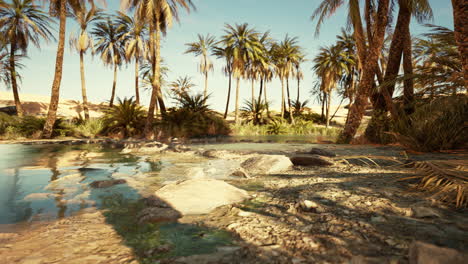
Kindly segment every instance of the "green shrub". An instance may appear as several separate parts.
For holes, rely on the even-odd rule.
[[[15,126],[18,122],[18,118],[14,116],[11,116],[5,113],[0,113],[0,134],[3,134],[7,132],[8,127]]]
[[[271,135],[277,135],[286,134],[287,132],[287,126],[285,122],[281,119],[276,119],[271,122],[271,123],[267,125],[267,133]]]
[[[122,100],[118,98],[118,103],[112,107],[105,110],[103,120],[104,132],[110,134],[121,134],[125,138],[139,135],[143,133],[145,122],[146,113],[141,106],[137,104],[132,98],[125,98]]]
[[[263,101],[258,101],[258,100],[254,103],[253,104],[251,100],[246,100],[245,103],[244,107],[241,108],[241,116],[243,120],[247,123],[252,123],[255,125],[262,125],[267,124],[270,120],[267,115],[266,113],[268,108],[268,103],[264,103]]]
[[[175,99],[177,100],[178,108],[168,112],[162,117],[162,121],[157,124],[157,128],[162,131],[165,135],[184,138],[220,135],[227,135],[230,133],[230,129],[226,121],[218,114],[211,110],[207,104],[206,105],[207,98],[200,94],[192,96],[186,93]]]
[[[102,120],[98,119],[92,119],[88,121],[86,121],[76,127],[75,130],[78,136],[84,137],[87,138],[94,138],[101,133],[104,129],[104,123]]]
[[[417,151],[436,151],[460,148],[465,146],[468,141],[468,103],[467,97],[463,96],[442,98],[437,99],[431,102],[416,107],[415,112],[409,116],[403,118],[394,124],[394,132],[392,133],[400,143],[404,146]]]

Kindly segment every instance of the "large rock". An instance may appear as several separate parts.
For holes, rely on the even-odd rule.
[[[122,179],[117,179],[119,180],[109,180],[95,181],[91,183],[90,184],[91,187],[96,188],[107,188],[115,185],[122,184],[126,183],[126,180]]]
[[[164,151],[168,149],[169,147],[168,145],[158,142],[152,142],[148,143],[143,143],[127,144],[125,148],[120,152],[124,154],[133,153],[159,153]]]
[[[312,148],[309,152],[309,154],[312,154],[321,156],[332,157],[336,157],[336,154],[330,151],[324,149],[316,148]]]
[[[210,179],[193,179],[167,185],[155,192],[155,196],[163,200],[172,208],[178,211],[184,215],[188,215],[205,214],[220,206],[226,205],[243,201],[249,197],[248,193],[244,190],[235,187],[223,181]]]
[[[178,219],[182,217],[182,214],[178,211],[172,208],[154,207],[148,207],[139,212],[137,216],[138,221],[140,224],[147,223],[171,222],[175,222]]]
[[[293,164],[297,166],[330,166],[335,164],[329,159],[318,155],[297,155],[290,158],[290,159]]]
[[[443,264],[447,263],[454,264],[463,264],[468,263],[468,254],[464,254],[453,249],[440,247],[422,242],[418,241],[414,241],[410,246],[409,253],[409,264]]]
[[[291,168],[293,164],[289,158],[283,155],[260,155],[248,159],[244,161],[240,166],[249,172],[249,173],[254,174],[274,174],[283,172]]]

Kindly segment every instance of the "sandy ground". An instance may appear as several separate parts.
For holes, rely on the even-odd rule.
[[[49,96],[36,95],[30,94],[20,94],[20,99],[26,114],[31,115],[46,115],[48,108],[50,100]],[[80,101],[65,99],[61,99],[59,105],[58,112],[58,116],[67,117],[75,117],[79,115],[80,112],[83,115]],[[0,91],[0,107],[9,106],[14,105],[13,96],[10,91]],[[107,104],[101,103],[99,104],[91,102],[89,106],[90,110],[90,117],[97,117],[101,116],[100,110]]]

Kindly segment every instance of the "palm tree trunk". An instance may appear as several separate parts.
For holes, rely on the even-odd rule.
[[[284,118],[285,108],[285,94],[284,79],[282,78],[280,78],[281,82],[282,93],[281,104],[281,118]]]
[[[205,72],[205,84],[204,95],[205,99],[207,98],[208,94],[208,72]]]
[[[296,102],[299,103],[300,101],[300,77],[297,77],[297,97]]]
[[[85,79],[84,62],[84,52],[82,51],[80,51],[80,67],[81,81],[81,85],[83,101],[83,109],[85,117],[85,120],[88,121],[89,119],[89,113],[87,95]]]
[[[59,35],[59,39],[56,60],[54,80],[52,85],[51,98],[50,102],[46,121],[44,127],[42,135],[43,138],[51,138],[56,117],[58,107],[60,91],[60,86],[62,77],[63,63],[65,43],[66,19],[67,12],[66,9],[66,0],[60,0],[60,14]]]
[[[14,102],[16,107],[17,115],[21,117],[22,117],[24,113],[20,100],[18,90],[17,81],[16,76],[17,76],[16,72],[15,55],[15,49],[16,43],[14,43],[14,39],[13,41],[10,45],[10,54],[9,61],[10,67],[11,83],[13,92]]]
[[[140,101],[139,84],[139,59],[138,54],[135,59],[135,100],[136,104],[140,105]]]
[[[372,86],[375,81],[375,71],[378,65],[378,61],[383,44],[385,35],[385,30],[387,26],[388,22],[389,0],[380,0],[379,2],[377,14],[376,28],[374,37],[373,46],[369,47],[365,60],[366,62],[363,66],[363,75],[359,86],[358,93],[354,104],[350,108],[350,113],[347,120],[339,141],[345,143],[349,143],[355,135],[361,123],[368,101],[369,95],[372,90]]]
[[[286,78],[287,88],[287,93],[288,105],[288,109],[290,117],[290,120],[291,124],[294,124],[294,117],[293,115],[291,102],[290,95],[289,82],[289,78]]]
[[[254,83],[254,79],[251,79],[251,100],[253,108],[255,105],[255,94],[254,96],[255,92]]]
[[[116,87],[117,77],[117,72],[118,66],[116,62],[114,62],[114,71],[113,84],[111,94],[110,105],[108,106],[113,107],[115,96]]]
[[[239,119],[239,99],[240,81],[240,77],[237,77],[236,80],[236,94],[235,111],[235,123],[238,124],[240,120]]]
[[[147,139],[151,139],[153,136],[153,131],[152,127],[154,118],[154,114],[156,103],[160,101],[159,95],[160,77],[160,32],[159,23],[155,22],[154,21],[150,29],[150,42],[152,53],[151,55],[152,59],[153,79],[152,82],[152,90],[148,112],[147,117],[145,124],[144,134]],[[161,105],[161,114],[163,111],[163,106]]]
[[[331,97],[332,90],[330,89],[329,93],[327,95],[327,99],[326,116],[326,128],[328,128],[330,123],[330,113],[331,103],[331,99],[332,95]]]
[[[321,101],[321,115],[322,121],[325,117],[325,111],[324,113],[325,109],[326,98],[326,94],[323,90],[322,92]]]
[[[455,39],[458,45],[458,49],[463,68],[463,72],[465,83],[465,88],[468,93],[468,45],[465,43],[468,43],[468,27],[466,21],[468,14],[468,5],[467,0],[452,0],[453,11],[454,23],[454,29]]]
[[[261,101],[262,94],[263,90],[263,78],[260,78],[260,86],[259,90],[258,103],[262,102]]]
[[[269,118],[270,116],[269,105],[267,99],[267,82],[265,79],[264,84],[264,100],[266,105],[267,115]]]
[[[409,75],[413,74],[412,44],[410,32],[408,27],[408,31],[405,32],[405,36],[403,52],[403,67],[405,75]],[[406,114],[410,114],[414,112],[414,82],[412,78],[408,78],[404,80],[404,86],[403,95],[405,110]]]
[[[232,80],[232,73],[229,73],[229,77],[228,92],[226,106],[224,115],[224,119],[226,119],[228,114],[229,105],[230,101],[231,90]]]

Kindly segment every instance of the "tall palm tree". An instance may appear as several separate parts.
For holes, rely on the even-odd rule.
[[[296,102],[300,102],[300,82],[304,77],[304,75],[301,69],[301,65],[307,61],[305,58],[305,56],[301,51],[298,55],[297,59],[298,60],[294,61],[295,72],[295,76],[297,81],[297,97]]]
[[[326,95],[327,100],[326,105],[326,127],[328,128],[330,120],[330,112],[332,93],[341,77],[344,73],[349,71],[354,62],[350,60],[348,56],[344,53],[341,47],[337,45],[329,47],[322,47],[319,53],[314,60],[314,64],[313,68],[316,74],[320,77],[321,81],[321,89]]]
[[[205,77],[205,84],[204,93],[205,99],[208,95],[208,75],[210,71],[213,71],[213,64],[209,57],[209,54],[214,48],[216,41],[215,37],[214,37],[209,34],[205,36],[198,34],[198,41],[190,43],[184,44],[188,47],[184,54],[191,53],[195,55],[200,57],[199,70]]]
[[[48,0],[49,6],[49,11],[51,15],[55,17],[59,17],[59,31],[58,46],[57,50],[56,59],[54,79],[52,85],[50,102],[46,120],[42,134],[42,138],[50,138],[52,135],[53,126],[56,120],[56,116],[58,107],[60,90],[60,85],[62,77],[63,63],[65,43],[66,23],[67,11],[67,7],[74,6],[81,2],[86,0]],[[94,0],[87,0],[90,4],[94,4]],[[104,3],[104,0],[100,1]]]
[[[113,22],[109,16],[105,21],[98,22],[93,29],[92,33],[96,40],[96,52],[101,54],[101,59],[105,65],[113,66],[114,71],[114,75],[111,96],[109,105],[112,107],[114,102],[116,88],[117,78],[117,73],[118,69],[122,64],[125,58],[125,54],[122,37],[124,33],[123,28],[118,25],[114,20]]]
[[[459,54],[462,62],[464,79],[466,88],[468,86],[468,48],[466,44],[468,36],[468,28],[466,24],[466,19],[468,16],[468,9],[466,0],[452,0],[453,13],[454,21],[454,26],[455,38],[457,42]]]
[[[122,12],[118,12],[118,18],[117,23],[122,27],[122,31],[125,32],[122,37],[125,41],[125,53],[127,60],[133,59],[135,62],[135,100],[136,104],[140,104],[139,81],[139,75],[140,63],[144,56],[147,52],[147,42],[145,38],[147,34],[147,27],[145,23],[142,19],[138,17],[138,14],[134,14],[134,17],[131,17]]]
[[[227,76],[228,76],[228,89],[227,98],[224,116],[224,119],[226,119],[228,114],[230,99],[232,82],[233,68],[233,53],[232,48],[228,43],[223,40],[219,42],[218,43],[219,46],[214,47],[213,51],[213,55],[217,57],[218,59],[222,59],[226,62],[222,69],[223,73]]]
[[[13,95],[18,115],[22,116],[24,112],[19,97],[17,80],[16,63],[16,57],[19,51],[26,54],[30,43],[39,48],[41,39],[49,40],[53,38],[50,28],[52,21],[40,8],[39,6],[34,4],[32,0],[13,0],[0,10],[0,32],[5,42],[9,44],[10,48],[9,62],[10,78]]]
[[[254,29],[249,27],[247,23],[242,24],[237,24],[233,26],[226,23],[224,32],[227,34],[222,37],[223,41],[226,42],[232,51],[233,57],[233,73],[236,79],[236,93],[235,116],[235,122],[239,124],[239,101],[240,79],[245,75],[248,64],[262,56],[262,47],[260,41],[259,42],[260,34]]]
[[[362,20],[359,0],[349,0],[348,16],[350,23],[353,27],[357,50],[359,64],[358,68],[362,70],[362,74],[358,89],[358,92],[354,102],[349,109],[349,114],[344,128],[339,140],[340,142],[349,143],[355,135],[364,115],[365,109],[368,103],[368,99],[375,84],[375,77],[380,55],[382,50],[389,19],[390,0],[379,0],[373,20],[366,18],[366,26],[373,34],[367,34],[373,38],[368,40],[371,45],[366,45],[366,37]],[[318,33],[321,25],[326,18],[334,14],[339,7],[344,5],[345,1],[341,0],[323,0],[319,6],[312,15],[312,19],[318,19],[316,33]],[[370,7],[371,0],[366,0],[366,8]],[[371,10],[364,10],[367,15]]]
[[[160,53],[161,41],[161,34],[165,35],[167,33],[167,29],[172,26],[173,19],[179,20],[179,9],[182,8],[189,12],[193,8],[195,8],[191,0],[122,0],[121,2],[123,9],[134,8],[139,18],[143,20],[149,26],[150,40],[150,58],[149,60],[152,64],[153,76],[152,91],[147,119],[145,125],[145,137],[150,139],[153,135],[152,128],[156,103],[158,101],[163,115],[165,112],[165,107],[162,95],[160,82],[161,68],[161,57]]]
[[[71,11],[72,9],[71,15],[74,20],[78,23],[79,27],[78,32],[73,32],[70,36],[70,46],[76,50],[79,54],[80,58],[80,65],[81,85],[83,101],[83,108],[85,116],[85,120],[89,120],[89,112],[85,77],[84,60],[84,56],[90,47],[94,54],[94,49],[92,37],[88,31],[89,26],[93,23],[102,19],[102,10],[93,5],[88,9],[85,2],[82,2],[78,4],[71,7]]]

